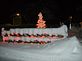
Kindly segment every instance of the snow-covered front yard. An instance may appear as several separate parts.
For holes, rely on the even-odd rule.
[[[82,47],[79,42],[77,38],[74,36],[73,37],[62,39],[64,40],[59,40],[55,41],[52,43],[47,44],[43,45],[37,44],[20,44],[6,43],[0,43],[0,61],[82,61],[82,57],[81,59],[82,53]]]

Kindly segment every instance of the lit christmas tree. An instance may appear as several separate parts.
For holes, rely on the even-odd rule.
[[[47,22],[43,20],[43,17],[41,12],[38,14],[39,18],[36,25],[38,29],[39,28],[46,28],[46,24],[44,23]]]

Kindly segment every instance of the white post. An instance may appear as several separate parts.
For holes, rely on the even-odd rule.
[[[70,24],[70,30],[71,28],[71,22]]]
[[[71,27],[72,16],[68,17],[70,18],[70,28],[68,29],[71,29],[72,25]]]

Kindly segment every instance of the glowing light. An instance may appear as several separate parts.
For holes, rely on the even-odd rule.
[[[21,14],[18,13],[15,15],[19,16]]]
[[[71,19],[72,19],[72,16],[68,17]]]
[[[46,28],[46,24],[44,23],[47,22],[43,20],[43,17],[41,12],[38,14],[39,18],[36,25],[38,29],[39,28]]]
[[[9,37],[3,37],[3,42],[10,40],[9,39]]]

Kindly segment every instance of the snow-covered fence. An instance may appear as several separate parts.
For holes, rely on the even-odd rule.
[[[24,37],[17,38],[17,36],[10,36],[11,33],[13,35],[14,34],[18,35],[17,34],[23,35],[26,34],[31,35],[35,35],[39,34],[39,35],[43,34],[47,34],[51,36],[54,35],[63,35],[65,39],[68,35],[68,30],[66,25],[64,25],[58,28],[13,28],[15,29],[11,28],[8,30],[4,30],[4,28],[2,28],[2,36],[4,41],[4,38],[12,40],[18,39],[19,41],[21,39],[22,41],[22,39],[26,41],[28,41],[28,39],[34,40],[35,38],[27,38],[23,36]],[[5,37],[6,33],[8,35],[9,36]],[[40,41],[41,37],[40,39],[38,38],[36,38],[39,39]],[[47,37],[46,39],[49,40]],[[45,38],[43,38],[44,39],[45,41]]]

